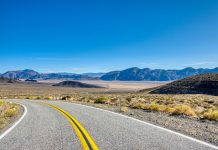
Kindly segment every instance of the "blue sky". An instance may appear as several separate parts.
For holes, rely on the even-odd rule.
[[[204,67],[212,68],[218,66],[218,0],[107,0],[83,0],[79,1],[69,0],[0,0],[0,57],[1,61],[0,72],[27,68],[34,69],[40,72],[72,72],[76,73],[89,72],[105,72],[113,70],[118,70],[136,66],[142,68],[148,67],[153,68],[178,69],[190,66],[195,68]]]

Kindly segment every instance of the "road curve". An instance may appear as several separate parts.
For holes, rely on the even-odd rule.
[[[101,150],[213,150],[218,148],[190,139],[157,127],[146,124],[142,122],[106,111],[82,105],[57,101],[43,101],[58,107],[67,112],[75,118],[76,118],[87,131],[93,140]],[[72,126],[66,118],[59,112],[50,106],[39,103],[35,101],[21,100],[15,101],[24,105],[28,110],[28,112],[21,122],[9,133],[5,137],[0,140],[0,149],[3,150],[70,150],[74,149],[78,150],[82,149],[81,142]]]

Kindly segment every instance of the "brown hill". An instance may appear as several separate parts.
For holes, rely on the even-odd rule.
[[[81,88],[103,88],[103,87],[95,85],[89,84],[84,83],[76,81],[64,81],[57,84],[54,84],[53,86],[66,87]]]
[[[2,77],[0,77],[0,83],[18,83],[19,81],[14,79],[10,79]]]
[[[218,95],[218,74],[207,74],[203,75],[199,75],[186,78],[181,80],[175,81],[160,87],[150,92],[152,94],[203,94],[214,95]]]

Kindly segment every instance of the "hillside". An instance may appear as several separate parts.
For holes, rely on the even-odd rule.
[[[81,88],[103,88],[103,87],[91,84],[88,84],[76,81],[64,81],[57,84],[52,85],[55,86],[62,87],[66,87]]]
[[[11,79],[0,77],[0,83],[16,83],[20,81],[12,79]]]
[[[190,76],[202,74],[213,73],[218,73],[218,68],[210,69],[202,69],[204,68],[196,69],[190,67],[179,70],[173,70],[155,69],[153,70],[148,68],[140,69],[136,67],[133,68],[130,68],[125,70],[119,71],[115,71],[107,73],[101,77],[102,80],[113,81],[111,80],[130,81],[162,81],[177,80],[185,78]]]
[[[203,75],[198,75],[190,77],[167,84],[150,92],[152,94],[205,94],[214,95],[218,95],[218,74],[207,74]]]

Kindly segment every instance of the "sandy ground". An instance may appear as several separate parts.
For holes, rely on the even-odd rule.
[[[81,80],[80,82],[97,85],[108,88],[108,90],[117,91],[115,90],[122,91],[120,90],[129,91],[136,91],[138,90],[152,88],[163,85],[170,82],[149,81],[111,81],[93,80]],[[38,82],[41,83],[58,83],[64,81],[62,80],[42,80]]]
[[[56,87],[52,86],[53,84],[61,82],[61,80],[42,80],[44,81],[40,81],[37,83],[0,83],[0,97],[4,98],[6,95],[6,97],[23,96],[52,96],[71,95],[77,93],[124,93],[135,92],[142,89],[147,89],[160,86],[161,85],[168,83],[166,82],[148,82],[150,81],[144,82],[146,81],[139,82],[135,82],[127,81],[129,82],[119,81],[99,81],[101,80],[95,81],[79,81],[86,83],[93,84],[105,87],[106,88],[81,88],[61,87]]]

